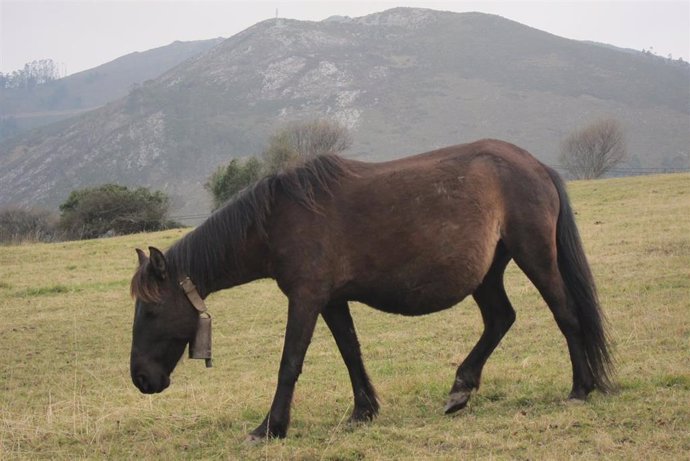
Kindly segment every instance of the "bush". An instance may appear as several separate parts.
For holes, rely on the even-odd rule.
[[[338,122],[326,119],[318,119],[313,121],[303,122],[295,122],[278,131],[270,138],[268,148],[262,153],[261,158],[251,157],[245,161],[234,159],[230,161],[228,165],[219,167],[210,177],[205,187],[211,193],[215,210],[241,190],[255,182],[265,175],[273,174],[295,167],[319,155],[332,154],[337,154],[350,147],[352,140],[349,130]]]
[[[260,160],[255,157],[251,157],[247,160],[243,161],[236,159],[231,160],[227,166],[218,168],[211,176],[204,187],[212,194],[214,209],[218,208],[239,191],[258,180],[262,175],[263,167]]]
[[[73,191],[68,198],[60,207],[60,228],[64,231],[68,238],[77,239],[94,238],[113,235],[118,235],[161,230],[172,227],[171,223],[166,220],[169,207],[169,197],[160,191],[152,192],[145,188],[130,189],[124,186],[113,184],[107,184],[102,186],[77,190]]]
[[[30,210],[18,208],[7,208],[0,211],[0,243],[5,244],[14,244],[27,241],[32,242],[50,242],[58,239],[57,222],[57,216],[46,210]]]
[[[336,121],[328,119],[317,119],[310,121],[293,123],[279,131],[270,138],[269,145],[263,156],[266,173],[275,173],[285,169],[291,168],[317,156],[328,154],[338,154],[348,149],[352,143],[352,138],[348,128]]]

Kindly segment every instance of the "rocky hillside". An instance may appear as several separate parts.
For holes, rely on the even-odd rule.
[[[213,169],[230,158],[261,152],[269,134],[287,121],[318,116],[334,117],[352,127],[355,142],[348,155],[364,159],[381,160],[484,137],[498,137],[520,144],[548,163],[555,163],[561,138],[578,126],[600,116],[616,116],[627,131],[631,167],[689,167],[690,134],[690,70],[655,57],[557,37],[493,15],[398,8],[359,18],[334,17],[317,23],[282,19],[263,21],[134,90],[124,98],[95,111],[19,137],[0,150],[0,203],[38,203],[56,207],[73,188],[110,181],[163,189],[172,195],[178,214],[205,212],[208,200],[202,186]]]

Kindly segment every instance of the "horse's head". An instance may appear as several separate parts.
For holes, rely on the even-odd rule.
[[[132,280],[131,291],[136,301],[134,318],[130,368],[132,380],[141,392],[150,394],[163,391],[170,383],[170,375],[183,354],[186,346],[194,337],[199,320],[199,314],[180,287],[175,274],[170,272],[164,255],[157,249],[150,247],[150,258],[141,250],[137,249],[139,260],[139,266]]]

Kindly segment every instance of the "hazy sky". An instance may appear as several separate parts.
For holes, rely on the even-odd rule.
[[[639,50],[651,48],[654,52],[665,57],[670,54],[688,61],[690,57],[690,0],[658,1],[530,1],[521,0],[440,2],[436,1],[271,1],[265,0],[243,1],[212,1],[166,0],[128,1],[0,0],[0,72],[10,72],[33,60],[51,58],[68,74],[94,67],[134,51],[143,51],[179,40],[186,41],[230,36],[262,20],[275,17],[277,10],[280,17],[307,20],[321,20],[333,15],[360,16],[398,6],[412,6],[460,12],[477,11],[496,14],[563,37],[597,41]]]

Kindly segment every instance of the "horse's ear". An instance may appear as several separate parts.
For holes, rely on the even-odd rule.
[[[143,250],[136,248],[136,253],[137,251],[139,265],[140,267],[149,259]]]
[[[149,247],[150,255],[150,267],[153,272],[159,279],[163,280],[167,278],[167,264],[164,256],[161,251],[154,247]]]

